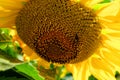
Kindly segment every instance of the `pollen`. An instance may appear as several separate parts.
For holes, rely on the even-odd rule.
[[[101,27],[99,23],[99,21],[96,15],[92,9],[86,7],[79,2],[74,2],[73,4],[72,0],[30,0],[21,10],[18,15],[16,19],[16,26],[18,34],[23,41],[32,49],[42,58],[49,62],[64,64],[65,63],[76,63],[82,61],[83,61],[89,57],[99,48],[101,41]]]

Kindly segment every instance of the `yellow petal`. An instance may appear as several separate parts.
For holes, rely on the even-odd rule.
[[[0,28],[3,27],[8,27],[6,28],[10,27],[8,28],[13,28],[14,24],[15,26],[15,21],[16,15],[13,15],[13,16],[2,18],[0,18]]]
[[[80,0],[80,4],[81,2],[84,6],[85,5],[88,3],[88,0]]]
[[[73,73],[74,80],[88,80],[88,78],[90,75],[89,68],[89,64],[88,66],[87,60],[79,63],[73,64],[66,64],[66,66],[67,70]]]
[[[0,6],[1,6],[6,9],[13,9],[13,10],[22,8],[24,2],[27,2],[29,0],[0,0]]]
[[[69,1],[78,3],[82,0],[71,0]]]
[[[104,0],[87,0],[86,5],[85,3],[86,6],[91,8],[96,4]],[[83,2],[85,1],[83,0],[82,0]]]
[[[109,74],[109,73],[102,70],[99,70],[92,68],[91,73],[99,80],[116,80],[114,76]]]
[[[110,39],[112,39],[112,37],[116,38],[120,38],[120,31],[118,30],[107,29],[103,29],[102,32],[102,34],[109,38]]]
[[[89,76],[90,76],[89,65],[87,62],[83,62],[85,63],[82,63],[82,65],[80,69],[78,70],[77,79],[75,80],[88,80]]]
[[[120,1],[118,0],[114,0],[116,1],[111,2],[111,4],[105,8],[98,12],[100,13],[96,14],[101,17],[112,16],[116,16],[120,10]]]
[[[110,53],[109,48],[108,50],[105,46],[104,48],[101,48],[99,53],[98,53],[101,58],[105,61],[107,62],[105,63],[107,63],[115,68],[116,69],[112,69],[115,71],[119,71],[120,73],[120,66],[116,64],[119,64],[118,60],[116,63],[115,60],[111,60],[113,57],[114,56],[110,57],[112,55],[108,56],[107,55],[109,55]],[[115,54],[115,52],[117,56],[118,55],[117,57],[119,57],[120,55],[118,52],[120,52],[118,50],[114,50],[112,48],[111,52],[113,50],[113,52],[111,54]],[[106,52],[107,52],[107,53],[106,54]],[[105,55],[106,55],[106,56],[105,56]]]
[[[13,27],[15,24],[15,19],[17,15],[17,12],[19,11],[6,12],[2,12],[1,10],[0,15],[0,27],[6,27],[13,28]]]
[[[120,57],[120,51],[116,49],[115,49],[107,44],[106,45],[104,44],[105,47],[101,49],[101,54],[105,59],[113,64],[114,64],[119,67],[120,67],[120,59],[119,61]]]
[[[110,49],[110,47],[115,49],[120,50],[120,38],[111,37],[110,35],[110,37],[108,36],[106,37],[110,38],[110,40],[106,40],[105,43],[106,44],[110,45],[109,46],[108,49]]]
[[[120,23],[115,23],[111,21],[112,22],[109,22],[105,20],[101,21],[102,28],[103,27],[107,29],[117,30],[120,31]]]
[[[77,78],[78,70],[74,64],[66,64],[66,66],[67,70],[73,74],[73,76],[74,80],[78,79]],[[81,65],[78,66],[81,67]]]
[[[115,24],[119,25],[120,23],[120,18],[119,20],[120,16],[120,10],[115,16],[111,16],[99,17],[99,18],[102,23],[106,23],[106,21],[108,25],[109,23],[112,24],[110,23],[117,25]],[[114,26],[113,25],[113,27],[114,27]]]
[[[70,1],[79,2],[84,5],[91,8],[92,6],[104,0],[72,0]]]
[[[114,36],[112,37],[120,38],[120,31],[117,31],[113,33],[108,33],[109,36]]]
[[[11,11],[12,10],[5,12],[6,11],[1,11],[0,14],[1,19],[3,17],[7,17],[15,15],[20,11],[18,10],[17,10],[13,11],[15,10]]]
[[[12,28],[10,27],[15,26],[15,19],[19,11],[23,6],[24,5],[23,2],[27,2],[29,0],[0,0],[0,27],[8,27]]]
[[[91,58],[90,63],[89,61],[90,66],[90,70],[92,74],[100,80],[115,80],[114,75],[115,72],[113,70],[115,69],[113,67],[109,65],[104,61],[100,58]]]

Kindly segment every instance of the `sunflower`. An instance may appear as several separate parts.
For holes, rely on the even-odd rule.
[[[102,3],[105,1],[101,0],[70,0],[73,4],[75,3],[79,4],[80,3],[84,5],[86,7],[83,9],[87,9],[89,8],[94,10],[94,13],[90,11],[91,15],[96,14],[95,17],[100,21],[97,21],[96,25],[100,26],[99,29],[96,30],[98,30],[100,29],[100,36],[100,41],[96,42],[94,43],[96,44],[92,44],[95,49],[92,53],[88,53],[89,56],[85,57],[87,56],[83,54],[78,60],[73,60],[73,62],[70,62],[66,63],[67,61],[65,63],[67,70],[73,73],[74,80],[88,80],[88,78],[90,75],[94,75],[97,79],[102,80],[116,80],[114,76],[116,71],[120,72],[120,60],[119,62],[120,54],[120,30],[120,19],[119,21],[120,13],[120,2],[119,0],[115,0],[108,3]],[[19,26],[19,25],[21,18],[20,19],[21,14],[19,17],[16,17],[23,12],[19,13],[22,8],[23,10],[24,5],[27,4],[28,0],[0,0],[0,27],[4,27],[11,28],[15,31],[13,35],[13,40],[16,40],[20,42],[22,49],[23,47],[24,56],[25,60],[28,60],[37,59],[39,63],[39,65],[42,65],[46,67],[46,68],[49,67],[49,59],[48,62],[42,58],[41,58],[23,42],[22,41],[18,36],[16,30],[16,26],[15,22],[16,20],[18,21],[17,25]],[[87,52],[91,52],[91,48],[88,48],[89,51]],[[61,36],[63,34],[57,33]],[[61,43],[67,45],[66,41],[65,43]],[[87,18],[91,19],[89,18],[92,18],[88,16]],[[62,39],[58,37],[56,37],[59,39]],[[82,59],[82,61],[78,61],[81,59]],[[83,23],[81,24],[85,24],[87,23]],[[97,48],[95,47],[97,44]],[[68,47],[68,48],[72,50],[72,49]],[[92,20],[94,18],[93,16]],[[53,33],[54,34],[58,32]],[[70,44],[70,42],[67,43]],[[54,58],[53,55],[52,58]],[[53,36],[52,33],[51,35]],[[47,34],[46,36],[48,37]],[[75,38],[77,39],[76,36]],[[49,38],[51,38],[50,36]],[[65,47],[67,47],[66,45]],[[73,55],[72,53],[71,55]],[[57,62],[59,62],[58,60]],[[96,18],[95,19],[96,21]],[[19,30],[18,31],[19,33]],[[99,43],[100,42],[100,45]],[[59,50],[58,51],[59,53]]]

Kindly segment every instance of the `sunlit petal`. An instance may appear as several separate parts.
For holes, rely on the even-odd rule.
[[[91,8],[96,4],[104,0],[87,0],[87,1],[85,5]],[[85,0],[83,0],[83,1],[84,1]]]
[[[77,79],[75,80],[88,80],[89,76],[91,75],[89,70],[89,66],[88,62],[84,62],[83,64],[82,62],[82,66],[79,70],[78,68],[78,72]]]
[[[14,10],[18,10],[22,8],[25,2],[29,1],[27,0],[0,0],[0,7],[3,7],[5,9]],[[17,6],[14,5],[18,4],[17,5]]]
[[[111,2],[111,4],[105,8],[98,12],[100,13],[96,14],[101,17],[112,16],[116,16],[120,10],[120,1],[118,0]]]
[[[23,7],[24,3],[28,1],[29,0],[0,0],[0,27],[8,27],[12,28],[12,26],[15,26],[15,19],[17,15],[17,14],[22,7]],[[17,5],[17,6],[14,5],[18,4]]]
[[[116,68],[116,66],[119,67],[120,65],[120,61],[119,60],[120,56],[120,52],[118,50],[111,48],[107,45],[105,46],[108,47],[112,50],[106,49],[108,48],[103,48],[102,47],[100,56],[104,58],[105,60],[109,62],[113,65],[115,65]],[[120,71],[119,69],[116,70]]]
[[[104,80],[109,80],[110,79],[115,80],[114,75],[115,72],[113,70],[115,69],[111,66],[107,64],[109,63],[107,63],[101,59],[99,58],[91,58],[89,65],[90,64],[91,65],[90,68],[92,74],[97,77],[101,80],[106,79]],[[98,74],[99,74],[99,75],[98,76]]]

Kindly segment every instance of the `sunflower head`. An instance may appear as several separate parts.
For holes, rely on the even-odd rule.
[[[50,61],[60,63],[74,63],[85,60],[87,58],[94,53],[94,52],[99,46],[100,41],[101,37],[100,38],[101,27],[97,18],[96,17],[96,16],[92,10],[86,7],[79,3],[76,3],[71,0],[30,0],[19,13],[19,14],[16,19],[16,26],[18,33],[18,34],[23,41],[31,48],[35,51],[36,51],[39,56],[50,62]]]

